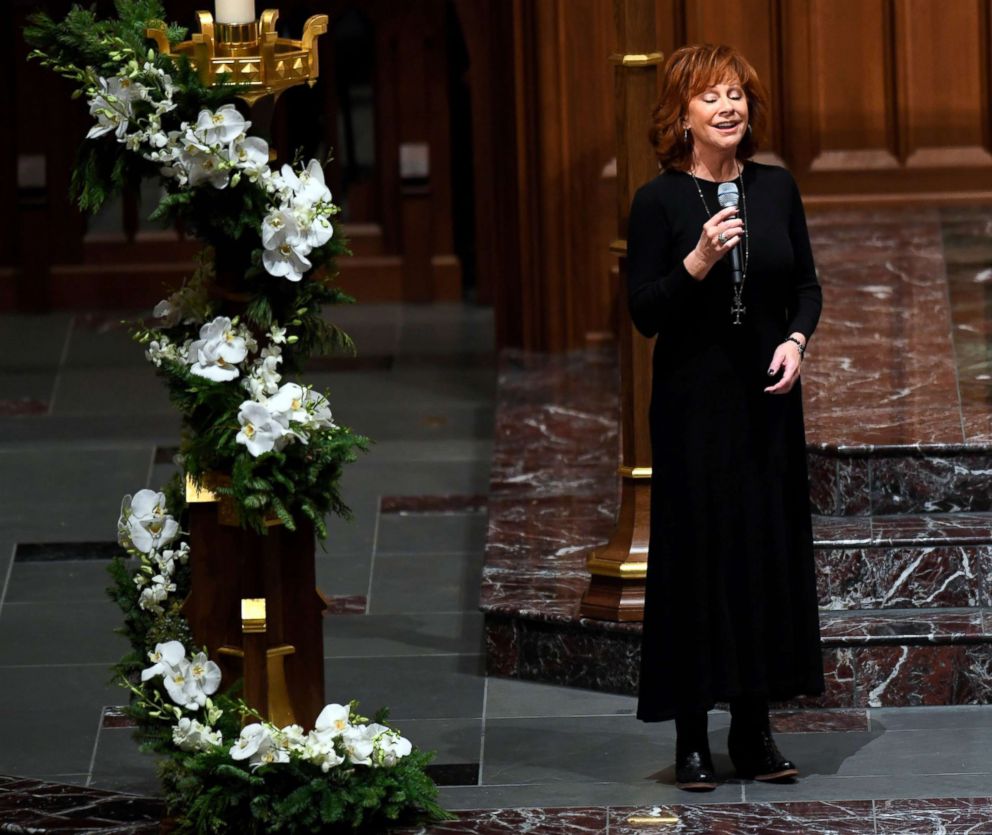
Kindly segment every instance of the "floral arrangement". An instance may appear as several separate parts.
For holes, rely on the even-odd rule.
[[[136,719],[144,746],[163,756],[162,777],[168,805],[177,818],[177,832],[381,832],[387,824],[412,815],[442,820],[447,815],[435,802],[437,789],[423,770],[432,755],[418,750],[387,723],[383,712],[372,720],[358,714],[355,703],[325,705],[310,733],[297,724],[280,728],[264,720],[233,694],[221,692],[221,670],[202,650],[189,651],[193,641],[179,607],[189,590],[189,548],[165,493],[145,489],[123,499],[117,538],[129,557],[115,558],[111,569],[115,579],[112,595],[125,613],[125,631],[134,649],[118,666],[122,681],[132,691],[130,714]]]
[[[81,210],[97,211],[110,196],[146,177],[158,177],[163,195],[151,217],[174,221],[206,242],[196,270],[181,288],[154,307],[152,320],[137,324],[135,334],[184,418],[178,461],[183,474],[199,485],[218,472],[225,478],[209,486],[233,505],[241,525],[264,535],[268,522],[277,521],[293,531],[304,520],[325,538],[325,515],[349,515],[337,487],[343,469],[366,445],[366,439],[335,422],[327,395],[291,378],[315,352],[353,348],[349,337],[322,317],[322,305],[352,301],[332,285],[334,257],[347,252],[334,223],[337,211],[318,160],[271,167],[273,153],[235,104],[238,87],[204,87],[187,59],[174,60],[151,49],[144,32],[165,17],[160,0],[116,0],[117,17],[100,21],[92,11],[75,6],[61,22],[38,13],[25,31],[34,58],[75,84],[74,96],[85,98],[94,122],[80,148],[71,188]],[[133,649],[116,668],[132,695],[129,709],[145,747],[163,756],[162,775],[167,802],[180,832],[253,832],[382,831],[384,823],[412,817],[444,819],[433,784],[423,770],[430,758],[385,724],[384,711],[371,720],[357,714],[355,705],[327,704],[309,734],[299,726],[275,727],[238,698],[236,682],[221,690],[221,670],[195,642],[180,606],[190,591],[190,545],[182,538],[185,502],[179,476],[162,492],[142,490],[124,500],[117,530],[124,554],[112,562],[112,596],[124,612],[124,631]],[[184,39],[186,32],[174,24],[167,29],[171,43]]]
[[[81,209],[96,212],[109,196],[149,176],[158,178],[164,195],[151,215],[181,224],[208,244],[194,273],[181,289],[155,307],[153,322],[140,324],[136,332],[185,421],[180,452],[184,470],[199,484],[209,472],[229,473],[232,481],[216,490],[233,498],[243,524],[263,532],[266,519],[275,517],[292,530],[298,518],[310,519],[321,537],[326,536],[324,517],[330,513],[348,515],[337,488],[342,467],[365,445],[365,439],[334,423],[326,397],[283,376],[301,371],[304,361],[314,353],[354,348],[346,334],[322,318],[322,304],[352,301],[329,282],[335,256],[348,252],[334,227],[337,211],[318,160],[270,168],[271,149],[263,138],[248,134],[252,124],[234,105],[238,87],[204,87],[187,59],[178,62],[149,48],[144,31],[164,13],[158,0],[117,0],[118,18],[99,21],[91,10],[75,7],[61,23],[37,14],[25,34],[35,49],[30,55],[76,84],[75,95],[84,96],[95,121],[80,149],[71,187]],[[174,25],[167,28],[171,40],[180,40],[186,31]]]

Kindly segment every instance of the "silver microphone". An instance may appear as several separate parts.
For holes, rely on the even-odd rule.
[[[738,207],[740,198],[739,192],[736,182],[725,182],[718,185],[718,202],[721,208]],[[739,248],[736,246],[728,252],[733,284],[738,285],[742,283],[742,274]]]

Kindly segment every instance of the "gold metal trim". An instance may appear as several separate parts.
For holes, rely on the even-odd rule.
[[[203,484],[199,486],[195,483],[191,475],[187,473],[185,490],[187,503],[215,503],[221,500],[207,485],[207,481],[205,478]]]
[[[587,560],[587,569],[593,574],[601,576],[617,577],[625,579],[642,579],[646,577],[647,561],[628,561],[619,563],[602,559],[594,553]]]
[[[673,816],[662,816],[647,815],[643,816],[630,816],[625,821],[626,824],[634,826],[647,826],[661,824],[676,824],[680,823],[680,818]]]
[[[295,646],[284,644],[267,649],[268,707],[268,719],[278,727],[284,727],[298,722],[295,715],[290,697],[285,668],[285,656],[295,653]]]
[[[327,32],[328,15],[312,15],[305,23],[300,40],[279,37],[276,28],[279,12],[274,9],[266,9],[257,21],[243,24],[216,24],[210,12],[199,10],[196,15],[201,31],[192,34],[190,40],[170,45],[165,25],[157,20],[146,30],[146,37],[154,40],[160,53],[177,60],[184,55],[190,59],[205,85],[237,84],[241,89],[237,95],[250,104],[268,95],[278,96],[283,90],[304,83],[313,86],[319,74],[317,37]]]
[[[215,36],[217,41],[226,44],[249,44],[258,42],[258,21],[252,21],[245,23],[234,24],[217,22],[214,23]]]
[[[641,67],[658,65],[664,62],[664,53],[658,51],[643,54],[624,54],[614,53],[609,56],[610,63],[627,67]]]
[[[264,633],[266,630],[266,602],[265,598],[241,598],[241,608],[242,630],[245,633]]]
[[[626,239],[618,239],[611,242],[609,246],[609,251],[614,254],[621,256],[627,256],[627,243]]]
[[[623,477],[638,480],[650,480],[652,477],[652,467],[632,467],[620,466],[617,472]]]

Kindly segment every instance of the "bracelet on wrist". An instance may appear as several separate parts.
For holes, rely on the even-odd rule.
[[[800,340],[795,337],[790,335],[785,341],[791,342],[797,345],[799,349],[800,353],[800,360],[804,359],[806,347]]]

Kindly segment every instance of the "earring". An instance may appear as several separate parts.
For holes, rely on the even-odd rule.
[[[753,134],[752,125],[748,122],[747,129],[749,136]]]
[[[688,143],[689,134],[689,130],[686,126],[686,128],[684,128],[684,142]]]

